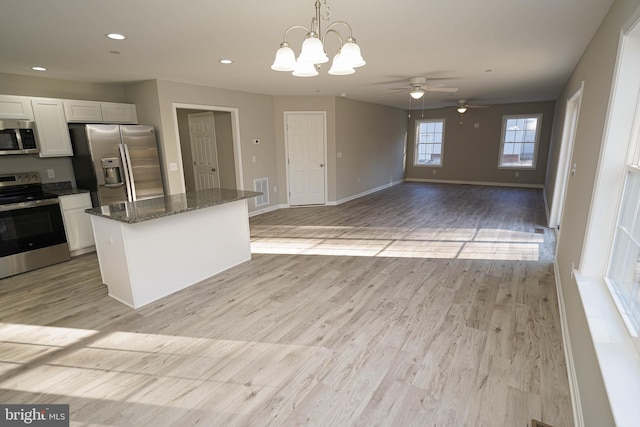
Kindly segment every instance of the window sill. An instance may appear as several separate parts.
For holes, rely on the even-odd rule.
[[[429,167],[433,168],[434,167],[440,168],[444,165],[440,164],[415,164],[412,166],[417,167]]]
[[[587,320],[610,405],[617,427],[637,426],[640,418],[640,405],[638,405],[638,396],[640,396],[640,357],[629,334],[626,326],[619,314],[613,299],[603,279],[595,277],[590,277],[575,273],[575,277]]]

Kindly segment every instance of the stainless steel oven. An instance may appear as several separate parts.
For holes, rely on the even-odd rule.
[[[57,196],[42,191],[39,175],[35,172],[25,174],[0,175],[0,278],[2,278],[68,260],[70,256],[61,212]]]

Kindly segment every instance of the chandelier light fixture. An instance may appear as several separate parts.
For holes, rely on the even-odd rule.
[[[344,75],[353,74],[356,68],[366,64],[361,54],[360,49],[352,35],[352,30],[349,24],[343,21],[331,22],[323,32],[321,26],[321,20],[330,20],[331,11],[324,0],[315,0],[315,15],[312,19],[310,28],[299,25],[293,25],[285,31],[283,41],[276,53],[275,59],[271,69],[278,71],[287,71],[298,77],[310,77],[318,75],[318,70],[323,63],[327,63],[329,59],[325,51],[325,39],[329,33],[337,34],[340,45],[333,59],[332,65],[328,72],[332,75]],[[287,40],[288,33],[292,30],[298,28],[304,29],[306,33],[300,54],[297,59]],[[345,40],[335,27],[342,26],[348,28],[348,36]],[[324,15],[320,10],[324,5]]]

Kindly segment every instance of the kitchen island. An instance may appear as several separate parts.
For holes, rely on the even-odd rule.
[[[132,202],[119,203],[85,210],[90,216],[96,245],[96,249],[103,283],[107,285],[110,296],[134,308],[138,308],[192,285],[234,266],[251,259],[247,200],[262,194],[257,192],[215,188]]]

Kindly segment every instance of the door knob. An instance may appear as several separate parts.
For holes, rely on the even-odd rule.
[[[217,170],[214,168],[211,169],[213,173],[214,172]]]
[[[324,164],[320,164],[320,167],[324,167]]]

